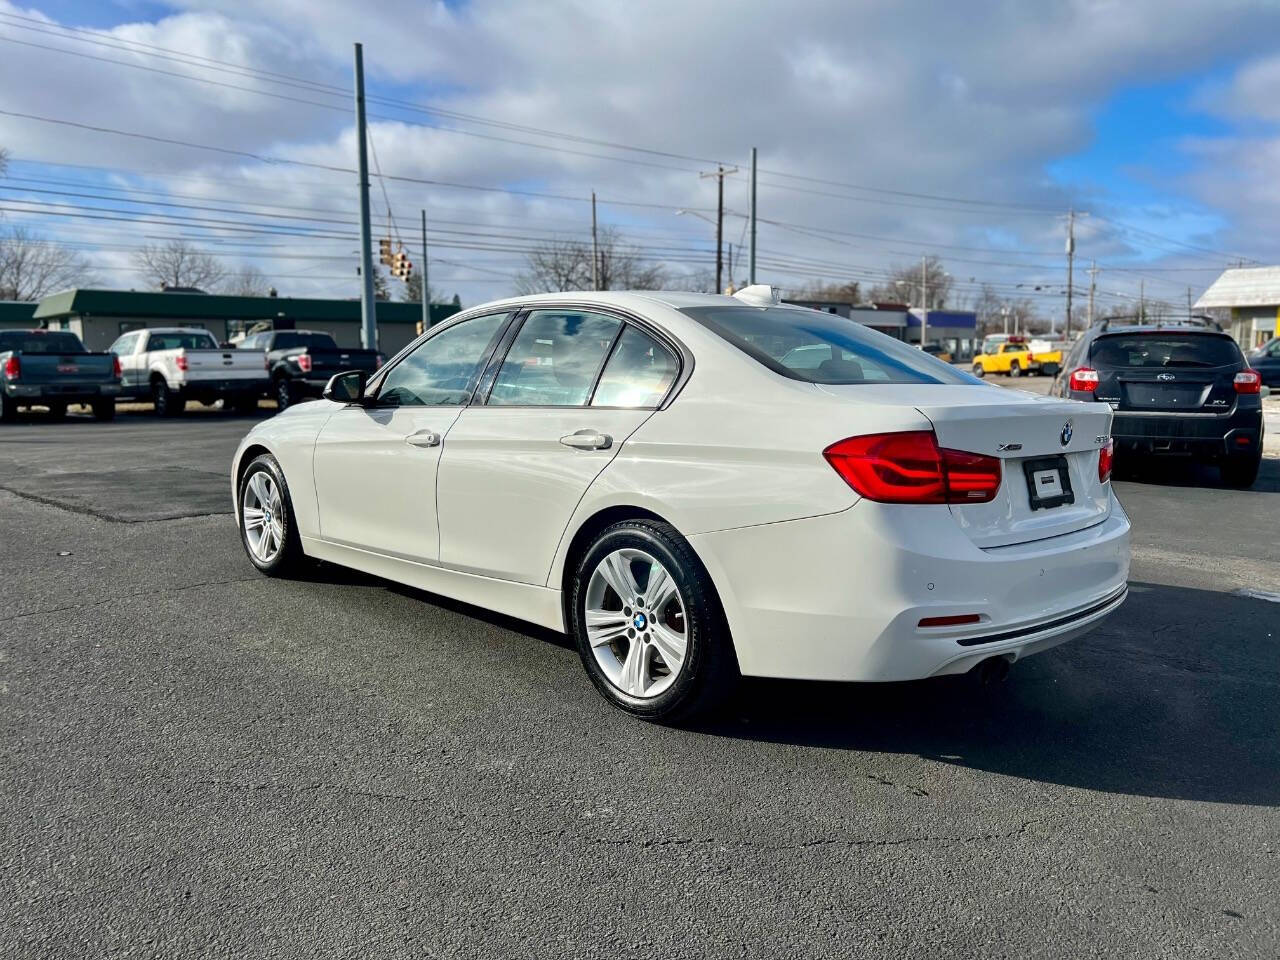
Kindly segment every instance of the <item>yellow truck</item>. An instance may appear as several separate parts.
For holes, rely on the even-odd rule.
[[[1060,348],[1046,341],[1027,342],[1023,339],[1011,338],[1005,342],[990,345],[990,352],[985,351],[974,356],[972,370],[976,376],[983,377],[989,373],[1003,373],[1013,377],[1019,377],[1025,374],[1045,373],[1053,376],[1062,366],[1062,352]]]

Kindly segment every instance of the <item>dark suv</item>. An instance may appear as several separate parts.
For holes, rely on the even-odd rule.
[[[1114,411],[1112,433],[1119,456],[1179,456],[1217,463],[1224,483],[1247,488],[1255,481],[1261,462],[1263,431],[1260,374],[1251,368],[1234,340],[1215,326],[1192,323],[1122,326],[1104,321],[1086,330],[1070,351],[1050,391],[1062,397],[1085,401],[1109,403]]]

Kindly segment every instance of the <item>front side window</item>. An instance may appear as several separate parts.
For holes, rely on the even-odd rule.
[[[585,406],[603,362],[621,326],[621,321],[611,316],[575,310],[538,310],[529,314],[509,351],[495,380],[488,402],[493,405],[542,406]]]
[[[469,401],[495,338],[504,325],[508,314],[495,314],[470,319],[450,326],[426,340],[388,371],[377,391],[377,403],[382,406],[407,406],[462,405]]]
[[[1093,365],[1111,368],[1166,368],[1171,367],[1194,368],[1210,368],[1237,364],[1242,361],[1242,356],[1234,341],[1227,336],[1213,334],[1138,333],[1104,336],[1095,341],[1091,354]]]
[[[593,407],[651,408],[658,406],[676,378],[678,367],[676,359],[669,350],[652,337],[633,326],[627,326],[608,360],[591,401]]]
[[[926,353],[853,320],[805,309],[729,305],[682,308],[683,312],[770,369],[789,378],[823,384],[926,383],[970,384],[979,382],[975,377]]]

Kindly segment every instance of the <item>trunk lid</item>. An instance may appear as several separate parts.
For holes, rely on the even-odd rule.
[[[1097,476],[1098,451],[1110,435],[1112,414],[1109,406],[1045,397],[992,385],[822,385],[823,392],[854,402],[911,407],[930,420],[940,446],[1000,458],[1004,474],[998,496],[988,503],[950,504],[951,514],[976,545],[986,548],[1024,542],[1070,533],[1103,521],[1110,513],[1110,490]]]
[[[27,384],[49,384],[68,387],[108,383],[114,380],[113,355],[97,353],[23,353],[18,354],[21,367],[20,381]]]
[[[184,348],[178,353],[186,358],[187,366],[185,378],[188,382],[213,379],[248,379],[264,377],[264,367],[260,354],[245,351],[214,349],[205,350]]]

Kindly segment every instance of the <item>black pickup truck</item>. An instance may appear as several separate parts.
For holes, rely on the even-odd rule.
[[[355,370],[362,370],[371,374],[381,366],[384,358],[377,350],[357,348],[340,348],[330,334],[305,330],[278,330],[252,334],[239,343],[238,349],[259,351],[264,354],[266,370],[270,379],[270,397],[276,400],[281,411],[301,399],[320,397],[327,382],[334,374]]]
[[[0,420],[11,421],[15,418],[19,407],[45,406],[55,420],[65,417],[69,404],[89,404],[97,420],[113,420],[116,400],[121,390],[121,370],[118,360],[110,353],[89,353],[74,332],[36,330],[0,330]]]

